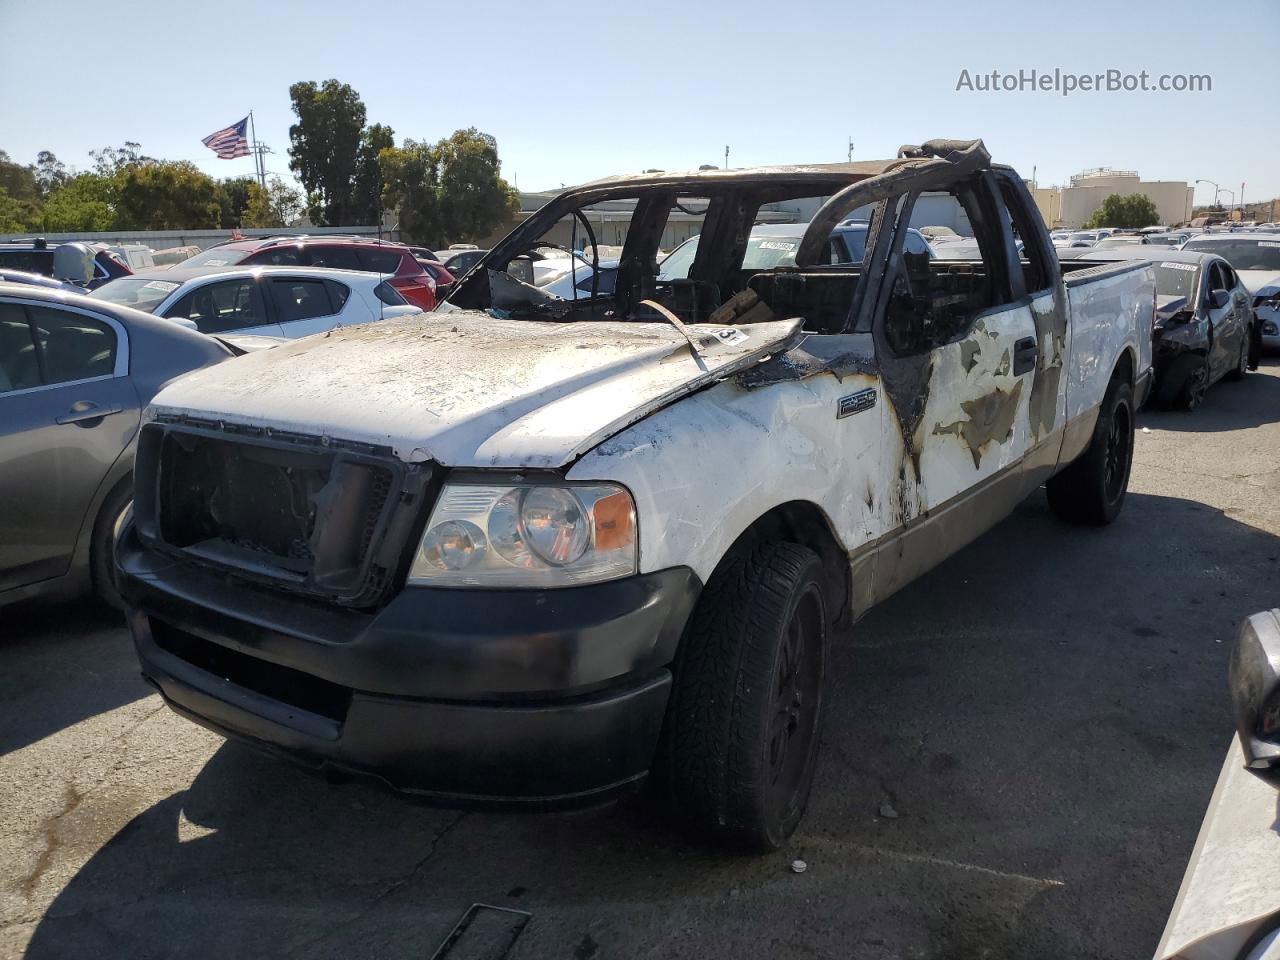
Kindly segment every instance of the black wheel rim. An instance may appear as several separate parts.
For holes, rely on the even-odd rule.
[[[1128,474],[1132,433],[1128,407],[1121,403],[1116,407],[1108,430],[1106,448],[1104,470],[1104,490],[1107,501],[1112,504],[1122,495]]]
[[[1188,377],[1186,389],[1186,405],[1188,410],[1194,409],[1200,405],[1207,389],[1208,372],[1206,366],[1200,365]]]
[[[800,807],[815,735],[823,669],[821,655],[825,626],[817,585],[811,583],[800,597],[786,627],[774,680],[768,743],[768,758],[770,779],[769,804],[777,823],[783,823]]]

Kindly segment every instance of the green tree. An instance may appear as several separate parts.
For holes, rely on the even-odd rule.
[[[519,209],[518,194],[500,177],[496,140],[491,136],[471,128],[458,131],[433,146],[408,140],[403,148],[384,150],[381,155],[384,178],[384,202],[399,212],[401,234],[412,240],[430,244],[481,239],[514,217]]]
[[[251,182],[248,187],[246,203],[238,226],[259,228],[264,227],[278,227],[283,226],[275,217],[271,208],[269,195],[265,189],[255,182]]]
[[[369,224],[378,223],[382,209],[381,198],[383,179],[379,158],[382,151],[394,147],[394,131],[390,127],[380,124],[373,124],[364,131],[357,157],[357,165],[348,217],[352,223]]]
[[[12,197],[4,187],[0,187],[0,233],[9,233],[24,232],[31,229],[38,229],[40,218],[40,204],[33,200],[22,200]]]
[[[294,83],[289,90],[293,109],[299,120],[290,127],[290,169],[296,173],[307,191],[309,202],[308,214],[316,225],[335,225],[348,222],[364,134],[366,109],[357,92],[348,85],[331,78],[319,86],[311,81]]]
[[[1125,196],[1117,194],[1111,194],[1104,199],[1103,203],[1084,224],[1085,229],[1094,229],[1102,227],[1139,228],[1159,224],[1159,213],[1154,203],[1143,194],[1133,194]]]
[[[248,176],[225,178],[217,181],[217,198],[220,209],[218,226],[229,229],[249,225],[242,222],[250,197],[250,188],[258,186],[254,177]]]
[[[255,183],[250,185],[247,204],[244,210],[241,225],[245,227],[274,228],[287,226],[297,215],[301,208],[301,196],[297,191],[291,188],[278,177],[273,177],[265,190]]]
[[[33,172],[37,186],[42,197],[46,197],[54,190],[68,181],[72,175],[65,165],[59,161],[54,153],[43,149],[38,153]]]
[[[41,218],[43,229],[49,232],[105,231],[114,228],[116,217],[115,205],[118,197],[116,178],[95,173],[83,173],[71,177],[51,191],[44,205]]]
[[[33,168],[12,161],[6,152],[0,150],[0,187],[13,199],[19,201],[35,201],[39,199],[40,193]]]
[[[304,206],[302,194],[276,175],[267,181],[267,194],[272,218],[281,226],[288,226],[302,214]]]
[[[384,180],[383,200],[387,208],[398,212],[401,235],[406,239],[420,243],[437,244],[443,235],[438,198],[438,166],[434,145],[406,140],[403,147],[383,149],[379,158]]]
[[[127,168],[154,162],[154,158],[148,157],[142,154],[140,144],[132,141],[126,141],[120,148],[107,147],[89,152],[94,162],[94,172],[103,177],[112,177],[122,172]]]
[[[482,238],[513,218],[519,211],[519,195],[499,174],[500,170],[496,139],[473,128],[457,131],[449,138],[440,142],[436,147],[439,166],[439,192],[442,226],[450,240],[473,241]]]
[[[218,225],[221,212],[217,183],[188,161],[152,161],[127,166],[118,174],[119,194],[116,208],[118,229],[155,229],[210,228]]]

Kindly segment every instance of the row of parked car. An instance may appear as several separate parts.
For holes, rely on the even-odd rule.
[[[488,251],[473,247],[443,251],[354,237],[321,236],[234,240],[205,250],[171,268],[133,271],[105,245],[32,242],[0,244],[0,282],[22,280],[22,286],[0,286],[0,443],[23,446],[22,468],[0,471],[0,498],[28,505],[0,520],[0,599],[28,589],[80,588],[90,578],[104,599],[115,601],[104,558],[105,541],[127,496],[131,444],[147,402],[159,386],[188,370],[322,331],[432,309]],[[1265,348],[1280,348],[1280,234],[1256,231],[1179,236],[1177,249],[1165,245],[1166,233],[1114,234],[1057,250],[1060,259],[1147,259],[1154,265],[1157,305],[1153,338],[1156,385],[1151,397],[1156,404],[1193,410],[1217,380],[1243,376]],[[534,254],[530,281],[552,297],[570,300],[613,294],[619,259],[556,249]],[[793,261],[807,224],[755,225],[744,256],[744,270],[784,269]],[[903,255],[926,259],[981,260],[973,238],[925,235],[913,228],[905,237]],[[821,258],[835,264],[863,261],[868,223],[849,219],[835,227]],[[663,283],[687,278],[699,247],[695,236],[663,256],[658,275]]]
[[[171,268],[132,269],[118,251],[102,243],[55,243],[38,239],[0,244],[0,440],[4,453],[0,475],[0,502],[23,505],[21,510],[0,511],[0,604],[34,595],[72,594],[90,586],[108,603],[119,604],[109,569],[109,543],[115,524],[131,498],[134,445],[144,408],[160,387],[182,374],[250,352],[330,329],[430,310],[483,252],[473,247],[436,251],[359,237],[327,236],[236,239],[204,250]]]
[[[1156,386],[1152,402],[1165,407],[1193,410],[1201,403],[1209,386],[1224,378],[1239,379],[1250,367],[1256,367],[1263,351],[1280,349],[1280,231],[1272,233],[1258,231],[1209,233],[1191,236],[1174,249],[1140,243],[1059,250],[1059,258],[1107,261],[1122,259],[1149,259],[1155,269],[1157,306],[1153,333]]]

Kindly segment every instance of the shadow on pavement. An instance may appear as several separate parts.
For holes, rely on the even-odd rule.
[[[187,789],[143,811],[88,860],[47,910],[28,948],[29,960],[91,954],[199,957],[429,957],[467,906],[476,901],[528,910],[534,916],[510,955],[514,958],[837,956],[842,957],[1130,957],[1150,955],[1167,916],[1231,734],[1225,674],[1233,625],[1244,615],[1273,604],[1280,541],[1196,502],[1131,494],[1120,521],[1107,529],[1071,529],[1055,522],[1041,497],[860,622],[835,648],[823,751],[809,815],[789,849],[763,859],[726,857],[675,834],[642,795],[609,807],[570,814],[460,814],[414,806],[365,785],[331,785],[239,745],[222,746]],[[802,875],[787,867],[798,856],[810,865]]]
[[[31,603],[0,610],[0,755],[14,751],[82,720],[142,698],[153,692],[140,678],[136,657],[122,614],[106,610],[87,597],[58,604]]]
[[[1193,412],[1157,410],[1148,406],[1140,416],[1140,425],[1156,429],[1196,433],[1228,431],[1256,427],[1280,421],[1280,357],[1264,356],[1257,371],[1251,372],[1241,381],[1221,380],[1209,389],[1202,404]]]

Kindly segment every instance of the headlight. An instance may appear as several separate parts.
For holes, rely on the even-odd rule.
[[[629,576],[637,573],[637,536],[634,503],[629,493],[617,484],[509,484],[499,485],[445,484],[428,523],[408,576],[409,584],[460,587],[516,587],[543,588],[566,587]]]

